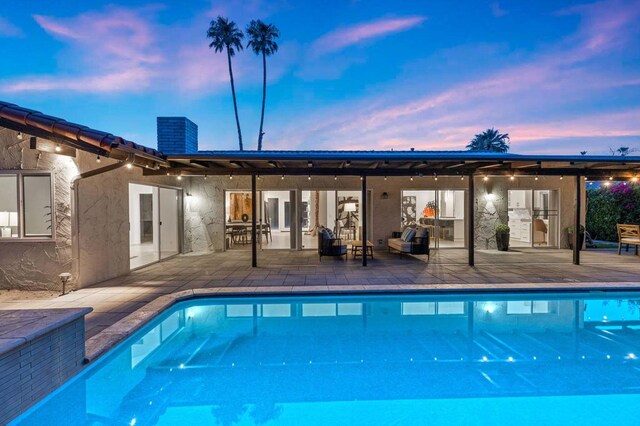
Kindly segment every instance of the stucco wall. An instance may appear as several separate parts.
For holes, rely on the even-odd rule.
[[[64,272],[71,272],[74,277],[70,287],[82,287],[124,274],[129,271],[128,200],[128,183],[133,182],[180,187],[185,181],[177,181],[175,177],[144,177],[140,168],[129,169],[123,168],[81,180],[77,185],[79,196],[78,263],[79,269],[75,269],[74,253],[72,249],[71,180],[80,173],[114,164],[114,160],[104,159],[97,164],[96,156],[78,151],[75,158],[36,151],[29,148],[29,137],[25,135],[23,140],[18,139],[16,132],[0,127],[0,170],[34,170],[51,171],[54,179],[55,237],[48,241],[0,240],[0,289],[60,290],[61,286],[58,275]],[[186,251],[190,250],[190,241],[185,241],[183,246]]]
[[[59,288],[58,274],[70,271],[72,265],[71,240],[70,177],[77,174],[77,166],[74,160],[68,157],[32,151],[29,147],[29,138],[25,136],[22,140],[18,139],[17,133],[0,127],[0,170],[51,170],[54,174],[54,206],[55,238],[48,241],[32,241],[0,240],[0,289],[55,289]]]

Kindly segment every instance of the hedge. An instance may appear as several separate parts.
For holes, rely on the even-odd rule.
[[[616,225],[620,223],[633,224],[640,224],[640,186],[622,183],[617,183],[609,187],[603,186],[596,189],[587,189],[587,199],[586,228],[590,235],[593,239],[609,241],[618,241]]]

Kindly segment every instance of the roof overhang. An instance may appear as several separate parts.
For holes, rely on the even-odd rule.
[[[622,179],[630,179],[640,173],[640,156],[573,156],[551,155],[521,155],[504,153],[432,151],[211,151],[194,154],[177,154],[166,157],[171,167],[163,171],[144,171],[148,174],[166,173],[180,175],[298,175],[395,176],[434,175],[445,176],[484,175],[514,175],[585,176],[589,178],[607,178],[611,176]]]
[[[0,126],[50,141],[59,145],[122,161],[127,161],[139,166],[157,170],[161,167],[168,167],[169,165],[164,155],[156,150],[141,145],[112,134],[70,122],[60,118],[51,116],[13,104],[0,101]]]

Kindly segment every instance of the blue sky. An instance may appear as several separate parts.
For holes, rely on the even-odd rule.
[[[640,24],[640,0],[588,2],[532,1],[336,1],[108,1],[25,1],[0,3],[0,99],[120,135],[148,146],[155,146],[155,116],[184,114],[199,125],[200,149],[236,149],[237,139],[225,56],[211,51],[205,36],[209,21],[219,15],[227,16],[244,28],[250,20],[257,17],[280,27],[280,51],[268,61],[269,84],[265,122],[265,149],[462,149],[474,134],[492,126],[512,136],[512,153],[605,153],[620,146],[640,147]],[[247,49],[233,59],[245,148],[256,149],[261,96],[261,60]]]

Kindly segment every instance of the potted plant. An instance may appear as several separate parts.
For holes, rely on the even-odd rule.
[[[567,228],[568,240],[569,248],[573,250],[575,226],[571,226]],[[585,228],[583,225],[579,225],[579,232],[578,239],[579,237],[578,245],[578,249],[581,250],[583,246],[584,242],[585,234]]]
[[[510,229],[508,225],[504,224],[498,224],[496,227],[496,237],[497,249],[500,251],[508,251],[509,245],[510,233]]]

